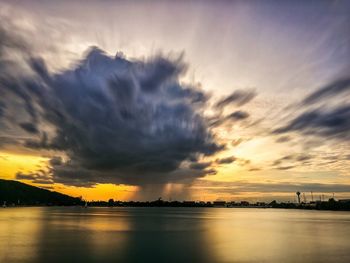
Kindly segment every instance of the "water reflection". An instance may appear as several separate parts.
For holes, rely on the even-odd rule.
[[[0,262],[24,262],[25,259],[28,262],[34,262],[35,258],[38,253],[37,248],[39,247],[38,242],[39,242],[38,235],[41,230],[41,226],[38,222],[42,216],[42,211],[38,209],[8,209],[0,210]]]
[[[132,226],[132,230],[128,236],[126,249],[123,258],[123,262],[215,262],[208,250],[210,246],[209,240],[205,238],[205,229],[202,223],[203,219],[207,213],[205,210],[198,209],[180,208],[176,209],[172,208],[139,208],[129,211],[132,215],[130,222]]]
[[[257,209],[146,208],[76,208],[11,208],[0,210],[0,262],[121,262],[331,262],[350,262],[350,212],[329,212],[286,210]]]
[[[214,220],[205,221],[209,231],[207,232],[208,236],[212,241],[212,251],[216,253],[216,258],[223,262],[349,262],[350,258],[350,253],[348,253],[350,246],[350,214],[347,212],[336,212],[292,210],[273,210],[239,209],[235,211],[224,209],[217,209]]]

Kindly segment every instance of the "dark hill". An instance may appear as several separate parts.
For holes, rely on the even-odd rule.
[[[0,202],[1,206],[6,200],[7,205],[15,204],[26,205],[82,205],[82,199],[73,197],[67,195],[52,191],[36,187],[16,181],[0,179]]]

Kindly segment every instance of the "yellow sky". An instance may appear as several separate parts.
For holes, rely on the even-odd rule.
[[[107,200],[110,198],[117,200],[129,200],[137,189],[137,187],[131,186],[107,184],[101,184],[92,188],[67,186],[60,184],[54,184],[50,190],[61,192],[75,197],[81,196],[85,199],[90,200]],[[47,166],[48,158],[24,154],[9,153],[5,152],[0,152],[1,179],[16,180],[16,173],[19,172],[27,173],[34,172],[39,169],[43,169]],[[45,188],[49,185],[32,184],[29,180],[19,180],[25,183]]]
[[[34,171],[46,164],[48,160],[48,158],[37,156],[18,154],[4,152],[0,152],[0,157],[1,177],[4,179],[14,179],[15,177],[16,172],[20,172],[19,171],[27,173],[27,172]]]
[[[294,180],[304,180],[296,173],[270,170],[250,172],[238,163],[233,163],[225,165],[214,165],[218,172],[216,175],[209,175],[202,179],[209,181],[218,182],[239,183],[244,182],[263,183],[290,182]],[[27,180],[19,180],[25,183],[45,188],[67,194],[75,197],[81,196],[87,200],[107,200],[111,198],[115,200],[139,200],[140,195],[138,195],[140,188],[136,186],[107,184],[99,184],[91,188],[83,187],[68,186],[56,183],[52,185],[38,184],[34,184]],[[294,193],[278,192],[275,191],[270,193],[256,191],[252,192],[247,191],[241,192],[232,190],[232,192],[220,192],[221,188],[196,186],[195,182],[187,191],[186,197],[192,200],[202,200],[206,201],[217,200],[249,200],[253,201],[266,200],[276,198],[283,198],[286,200],[293,201]],[[30,173],[40,169],[46,169],[49,158],[24,154],[4,152],[0,152],[0,156],[1,178],[5,179],[16,180],[16,172]],[[176,184],[167,184],[159,194],[166,200],[172,199],[173,200],[183,198],[184,185]],[[331,178],[322,178],[322,183],[335,182]],[[220,158],[227,156],[230,152],[230,150],[216,157]],[[151,188],[151,200],[157,194]],[[304,182],[312,182],[312,176],[309,176]],[[246,153],[252,154],[251,150],[248,149],[252,146],[248,146]],[[338,181],[344,183],[348,183],[348,177],[345,177],[345,181]],[[245,150],[237,150],[238,153],[243,154]],[[290,178],[291,174],[294,179]],[[262,159],[257,158],[258,161]]]

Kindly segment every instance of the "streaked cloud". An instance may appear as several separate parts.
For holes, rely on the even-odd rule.
[[[343,140],[348,141],[350,138],[349,129],[350,131],[350,106],[349,102],[350,96],[350,81],[347,79],[342,79],[320,88],[302,100],[302,106],[305,109],[285,125],[275,130],[274,133],[279,134],[290,132],[299,132],[307,136],[316,136],[324,138]],[[336,96],[341,96],[345,101],[340,100],[334,101]],[[317,104],[316,108],[308,109],[315,104]]]

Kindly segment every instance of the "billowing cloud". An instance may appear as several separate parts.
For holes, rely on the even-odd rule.
[[[15,129],[19,136],[16,142],[26,147],[37,150],[50,150],[61,153],[65,158],[51,158],[49,175],[52,181],[72,185],[93,185],[97,183],[159,184],[190,180],[206,175],[205,169],[197,169],[189,164],[190,160],[197,159],[201,156],[211,156],[225,147],[217,143],[203,114],[209,96],[197,87],[180,83],[179,79],[187,68],[181,57],[174,59],[157,56],[147,61],[139,60],[128,60],[119,56],[112,57],[94,46],[77,65],[57,73],[50,73],[43,60],[32,56],[25,60],[32,73],[15,78],[4,73],[0,73],[0,91],[6,99],[1,100],[1,115],[4,119],[3,123],[7,128],[1,129],[1,134],[5,136]],[[23,174],[18,172],[17,177],[37,181],[42,179],[43,175],[39,173]]]

